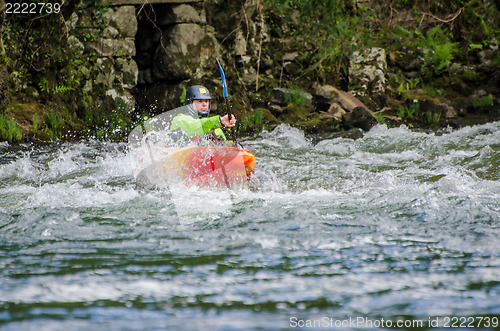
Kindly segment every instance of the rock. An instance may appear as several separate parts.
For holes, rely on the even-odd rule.
[[[283,71],[287,74],[293,77],[293,76],[297,76],[300,75],[302,69],[297,63],[293,62],[284,62],[283,65]]]
[[[242,31],[243,30],[238,30],[236,34],[235,41],[235,48],[234,50],[236,55],[240,56],[242,57],[246,55],[247,49],[247,43]]]
[[[75,12],[73,12],[70,17],[66,22],[67,22],[67,28],[71,30],[75,29],[77,26],[79,19],[78,14]]]
[[[322,86],[312,86],[316,89],[316,93],[313,99],[313,104],[314,102],[315,108],[319,111],[328,111],[335,99],[337,99],[338,95],[337,91],[333,86],[329,85]]]
[[[385,98],[387,61],[386,60],[386,53],[384,49],[380,48],[372,48],[361,52],[360,51],[354,52],[350,60],[349,71],[349,88],[352,92],[354,96],[366,97],[372,100],[376,100],[376,105],[382,103]]]
[[[271,104],[270,106],[269,104],[269,109],[271,113],[275,116],[278,116],[282,114],[283,112],[283,108],[280,106],[275,104]]]
[[[311,111],[315,110],[313,103],[313,96],[305,91],[285,88],[273,88],[273,97],[271,101],[273,103],[281,106],[285,106],[290,104],[299,103],[303,102],[303,104],[297,106],[304,106]]]
[[[390,52],[389,57],[391,61],[406,72],[420,72],[421,67],[425,64],[423,60],[416,51],[406,50],[406,52],[399,51],[395,52]]]
[[[443,115],[448,119],[455,118],[458,116],[458,112],[452,107],[442,98],[422,98],[418,100],[419,104],[419,109],[421,113],[429,112],[433,114],[439,114]]]
[[[330,85],[324,85],[317,88],[316,93],[317,96],[321,97],[330,102],[332,102],[339,97],[339,90],[334,87]]]
[[[359,107],[365,108],[366,110],[370,110],[361,101],[348,92],[343,91],[339,90],[334,87],[330,85],[324,85],[317,88],[316,93],[316,97],[314,101],[316,107],[320,109],[328,109],[335,103],[339,104],[342,108],[348,112],[351,112],[354,108]]]
[[[288,62],[293,61],[298,57],[299,53],[297,52],[290,52],[292,53],[288,53],[284,55],[283,54],[282,61],[284,62]]]
[[[328,110],[328,113],[332,114],[333,118],[334,118],[338,121],[342,121],[343,116],[347,113],[346,112],[339,104],[334,102],[334,104],[333,102]]]
[[[343,108],[348,111],[353,111],[355,108],[360,107],[365,109],[369,111],[368,107],[366,106],[358,99],[351,94],[347,92],[341,91],[339,91],[339,96],[338,100],[336,100],[342,107]]]
[[[111,89],[106,91],[106,96],[110,96],[114,101],[118,98],[120,98],[125,101],[126,104],[131,108],[133,108],[135,104],[135,100],[131,93],[127,91],[123,90],[121,90]]]
[[[215,38],[213,28],[190,23],[188,24],[177,24],[163,33],[162,41],[156,51],[153,66],[156,80],[182,80],[190,78],[200,78],[204,77],[204,68],[213,72],[214,64],[217,57],[220,57],[220,46]]]
[[[169,25],[185,23],[206,24],[206,16],[204,12],[200,13],[192,6],[185,4],[181,4],[179,5],[175,5],[170,7],[162,13],[160,13],[157,22],[158,25]]]
[[[373,116],[370,111],[362,107],[355,107],[352,112],[344,114],[342,123],[346,129],[350,129],[355,128],[359,128],[365,131],[369,131],[371,128],[377,124],[377,120]]]
[[[248,86],[250,86],[255,85],[256,81],[256,70],[252,67],[249,66],[249,67],[243,69],[243,73],[241,78],[244,83]]]
[[[239,64],[242,64],[244,66],[250,64],[250,63],[252,59],[250,56],[244,55],[242,57],[241,55],[239,59],[237,59]]]
[[[444,114],[446,119],[448,119],[457,118],[459,113],[457,110],[452,107],[448,105],[446,105],[446,109]]]
[[[91,75],[96,77],[95,78],[91,85],[99,85],[105,87],[111,87],[115,78],[115,71],[114,64],[112,59],[104,58],[98,58],[95,65],[93,68]]]
[[[130,38],[122,39],[100,38],[96,41],[88,43],[89,47],[96,53],[101,57],[122,56],[122,57],[127,56],[131,57],[135,55],[135,46],[134,39]]]
[[[103,31],[103,35],[107,38],[111,38],[113,39],[117,37],[120,33],[117,29],[111,26],[107,26]]]
[[[84,45],[79,39],[72,35],[70,35],[67,40],[69,47],[69,48],[77,54],[83,55],[81,54],[83,54],[85,50],[85,46]]]
[[[138,78],[138,85],[154,84],[154,76],[150,67],[146,69],[142,70],[139,71]]]
[[[138,68],[136,62],[132,59],[117,58],[115,64],[116,71],[121,74],[122,79],[121,83],[124,89],[131,89],[137,84],[138,78]]]
[[[286,106],[288,101],[287,102],[287,98],[289,95],[289,90],[285,88],[274,88],[273,91],[273,97],[271,101],[271,102],[280,106]]]
[[[108,25],[114,27],[118,30],[121,37],[126,38],[134,38],[136,34],[137,30],[137,20],[135,14],[135,6],[120,6],[115,9],[109,9],[104,15],[108,20]]]

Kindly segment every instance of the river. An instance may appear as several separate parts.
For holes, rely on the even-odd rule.
[[[302,131],[284,125],[241,142],[257,157],[257,170],[249,188],[233,191],[192,189],[176,191],[136,187],[126,143],[87,141],[15,146],[0,143],[0,330],[284,330],[302,327],[309,329],[370,329],[447,327],[460,322],[488,329],[498,328],[500,301],[500,121],[456,130],[424,132],[378,125],[360,139],[306,137]]]

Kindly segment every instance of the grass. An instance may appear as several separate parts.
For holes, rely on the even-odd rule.
[[[494,102],[493,98],[490,96],[486,96],[482,97],[473,101],[473,107],[476,108],[484,107],[493,106]]]
[[[419,120],[424,122],[427,124],[434,124],[438,123],[441,118],[442,114],[441,112],[422,111],[419,103],[414,103],[409,106],[403,106],[399,108],[397,112],[397,116],[403,119],[408,120]]]
[[[0,136],[2,140],[4,140],[8,141],[12,143],[13,142],[21,141],[22,139],[22,131],[15,120],[13,119],[8,119],[4,114],[0,115]]]
[[[296,88],[292,88],[286,98],[286,102],[291,105],[302,107],[306,105],[307,101],[305,94],[301,89]]]
[[[263,126],[263,112],[259,110],[250,113],[246,116],[241,118],[239,122],[238,131],[241,132],[247,133],[254,132],[259,132],[262,130]]]

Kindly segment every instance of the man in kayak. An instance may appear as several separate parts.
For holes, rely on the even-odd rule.
[[[206,87],[197,85],[188,88],[186,92],[186,102],[188,114],[181,113],[174,117],[169,130],[174,131],[179,129],[196,143],[202,144],[213,143],[223,143],[227,140],[225,135],[221,128],[222,126],[229,127],[234,127],[236,124],[236,119],[233,114],[230,120],[228,115],[222,116],[209,116],[211,108],[211,98],[210,93]]]

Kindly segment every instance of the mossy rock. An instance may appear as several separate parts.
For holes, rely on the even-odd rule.
[[[307,107],[303,106],[299,106],[292,104],[290,104],[284,107],[283,108],[283,113],[280,117],[281,120],[292,125],[297,122],[300,121],[304,121],[308,119],[310,115],[310,113]]]
[[[33,123],[34,119],[40,123],[43,122],[45,117],[48,112],[47,107],[41,104],[33,102],[27,103],[11,102],[7,107],[6,112],[7,116],[12,118],[16,121],[23,132],[23,134],[27,134],[32,132],[33,128]]]
[[[297,121],[296,125],[310,134],[316,134],[336,132],[340,131],[340,122],[335,119],[334,117],[327,113],[311,113],[307,121]]]

